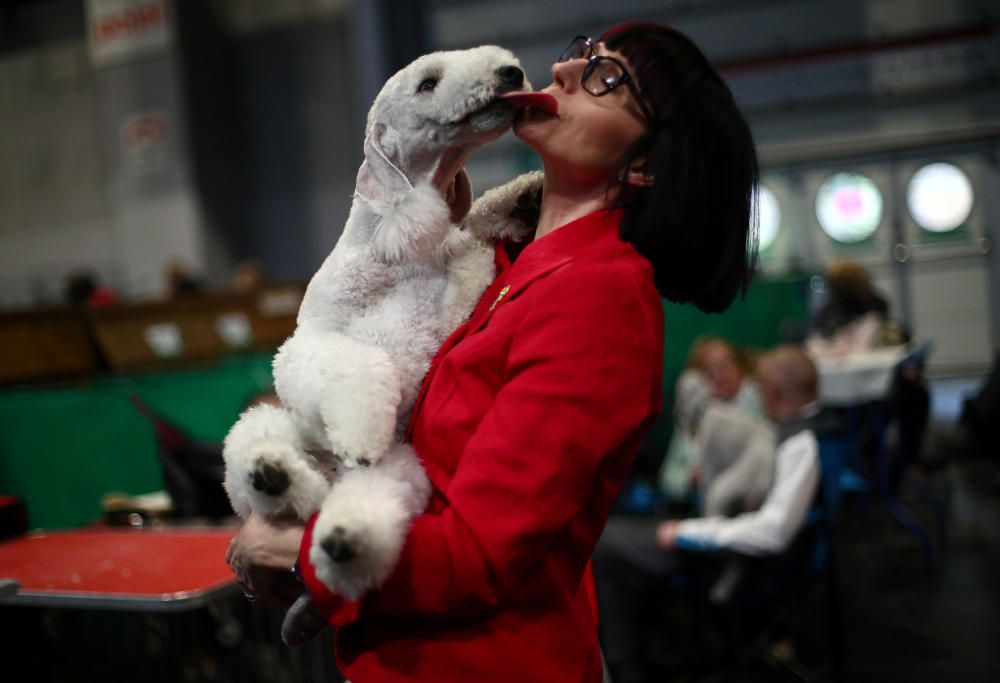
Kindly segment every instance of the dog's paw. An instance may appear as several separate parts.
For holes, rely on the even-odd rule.
[[[247,481],[259,498],[263,497],[275,499],[275,504],[281,504],[279,499],[293,488],[295,463],[303,458],[301,454],[291,445],[274,440],[264,440],[253,445],[249,450],[250,467],[246,473]]]
[[[320,539],[320,547],[334,563],[341,564],[349,562],[364,554],[366,549],[364,537],[357,529],[351,530],[339,525],[335,525],[326,536]]]
[[[291,479],[288,473],[281,467],[280,463],[274,462],[264,457],[259,457],[256,461],[250,475],[251,484],[255,490],[270,496],[278,496],[287,491],[291,483]]]
[[[329,494],[321,507],[314,529],[310,557],[319,579],[334,593],[354,601],[385,581],[395,566],[410,526],[411,517],[406,510],[406,501],[400,493],[402,485],[374,469],[348,471]]]
[[[524,174],[503,185],[490,189],[474,202],[462,225],[463,229],[491,242],[506,238],[519,241],[534,231],[537,223],[537,217],[544,178],[543,172],[537,171]]]
[[[287,411],[277,406],[263,404],[252,407],[242,413],[225,438],[223,446],[223,458],[225,465],[224,486],[238,515],[245,519],[254,511],[263,514],[279,513],[280,499],[296,477],[290,475],[286,483],[281,473],[287,475],[294,471],[292,463],[307,458],[302,450],[299,430]]]
[[[292,515],[305,519],[318,508],[330,486],[327,476],[315,461],[292,445],[273,440],[265,440],[251,446],[247,452],[248,465],[244,473],[245,487],[252,509],[261,514],[271,517]]]

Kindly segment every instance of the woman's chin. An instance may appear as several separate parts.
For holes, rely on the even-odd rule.
[[[545,135],[543,131],[542,132],[544,120],[531,117],[523,117],[519,115],[515,120],[512,129],[515,136],[534,149],[538,150],[540,142],[545,139]]]

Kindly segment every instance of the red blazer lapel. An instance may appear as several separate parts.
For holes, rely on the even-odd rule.
[[[484,295],[471,319],[466,335],[476,332],[487,324],[495,311],[504,303],[514,298],[533,282],[561,268],[578,258],[602,239],[617,237],[622,210],[609,210],[595,212],[571,222],[525,247],[514,263],[504,272],[498,272],[497,278]],[[483,306],[488,300],[489,306]]]

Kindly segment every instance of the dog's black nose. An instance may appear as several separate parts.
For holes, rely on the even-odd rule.
[[[499,67],[496,72],[504,85],[515,88],[520,88],[524,81],[524,73],[519,67],[511,65]]]

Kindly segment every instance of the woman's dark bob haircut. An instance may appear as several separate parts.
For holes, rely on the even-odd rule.
[[[654,266],[656,284],[662,296],[674,302],[691,302],[707,313],[725,310],[737,296],[745,293],[757,264],[757,191],[759,172],[751,131],[726,84],[691,40],[668,26],[651,23],[625,23],[609,29],[598,40],[627,59],[632,74],[655,117],[644,135],[623,154],[617,179],[624,178],[628,169],[642,167],[653,182],[644,188],[621,183],[617,203],[626,210],[621,225],[622,238],[635,246]]]

